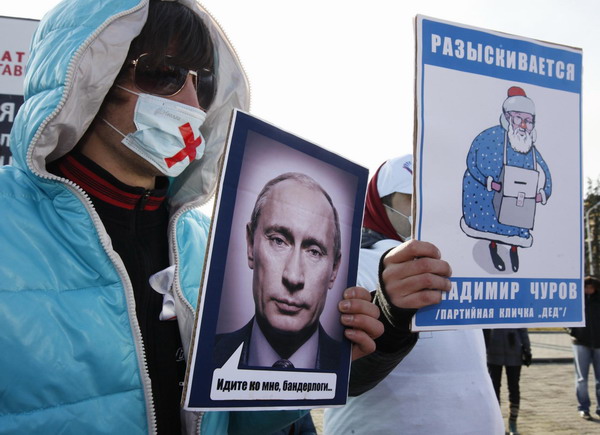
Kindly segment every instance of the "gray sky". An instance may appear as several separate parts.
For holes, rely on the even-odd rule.
[[[414,39],[413,18],[417,14],[570,46],[583,48],[583,176],[596,179],[600,176],[599,132],[594,128],[595,114],[600,113],[600,30],[600,2],[593,0],[506,0],[501,2],[458,0],[424,0],[408,2],[393,0],[314,0],[292,1],[270,0],[203,0],[203,4],[221,24],[236,49],[249,76],[252,89],[252,113],[260,118],[374,170],[386,159],[411,152],[413,139],[414,67]],[[33,18],[39,18],[58,1],[52,0],[15,1],[0,3],[0,15]],[[569,152],[570,144],[565,144],[565,152]]]

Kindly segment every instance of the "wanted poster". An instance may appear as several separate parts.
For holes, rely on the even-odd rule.
[[[414,216],[416,238],[436,244],[453,269],[452,290],[444,295],[441,303],[418,311],[413,321],[414,330],[453,329],[471,327],[500,328],[583,325],[583,257],[581,145],[581,92],[582,52],[578,49],[419,16],[417,20],[417,129]]]

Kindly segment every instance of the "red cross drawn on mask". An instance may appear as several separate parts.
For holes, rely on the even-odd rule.
[[[197,148],[201,145],[202,141],[202,136],[200,135],[195,139],[190,123],[187,123],[179,127],[180,132],[184,141],[185,148],[176,153],[173,157],[165,158],[166,165],[170,168],[177,163],[183,161],[187,157],[189,157],[191,163],[196,157]]]

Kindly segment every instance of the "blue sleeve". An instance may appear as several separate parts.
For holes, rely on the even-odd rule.
[[[503,136],[498,127],[492,127],[480,133],[473,141],[468,152],[466,162],[468,171],[474,179],[484,186],[487,186],[487,177],[491,175],[494,181],[499,181],[498,177],[502,166],[502,160],[501,159],[498,163],[494,157],[502,159],[503,146]]]
[[[547,199],[551,196],[552,190],[552,183],[550,171],[548,166],[537,149],[536,146],[535,153],[536,163],[540,166],[543,171],[545,175],[545,184],[541,188],[543,189]]]

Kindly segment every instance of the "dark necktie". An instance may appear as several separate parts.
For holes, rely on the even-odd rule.
[[[279,368],[287,369],[290,368],[294,368],[294,366],[292,362],[286,359],[279,359],[279,360],[275,362],[272,366],[272,367]]]

